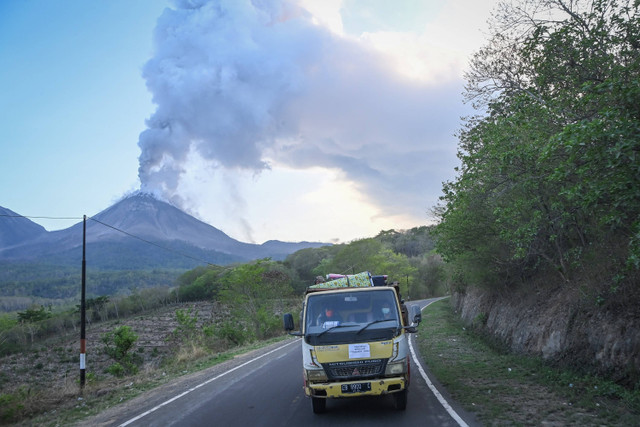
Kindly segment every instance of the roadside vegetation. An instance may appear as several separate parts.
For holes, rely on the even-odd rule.
[[[517,301],[536,300],[540,303],[567,301],[564,312],[557,310],[555,318],[571,313],[564,330],[538,330],[540,338],[564,331],[571,339],[553,354],[557,362],[581,371],[607,374],[630,392],[640,391],[640,369],[637,361],[640,290],[640,2],[632,0],[518,0],[499,4],[488,27],[488,43],[473,55],[467,75],[465,97],[475,108],[478,114],[465,118],[458,135],[458,177],[444,184],[440,205],[434,209],[439,222],[435,229],[437,252],[445,261],[453,295],[469,297],[469,306],[480,303],[480,298],[490,302],[483,320],[492,319],[491,330],[516,346],[536,345],[532,342],[517,343],[518,327],[531,320],[522,313],[514,316],[513,322],[495,320],[500,308],[517,306]],[[590,334],[595,328],[583,319],[597,319],[598,325],[611,330]],[[605,347],[606,339],[615,340],[614,349]],[[625,326],[610,327],[616,322]]]
[[[77,306],[64,312],[38,305],[16,313],[0,315],[0,347],[3,355],[0,361],[0,423],[68,424],[83,419],[181,376],[221,363],[249,350],[284,338],[281,321],[282,313],[298,311],[303,291],[316,276],[334,272],[368,271],[389,273],[389,280],[399,280],[403,294],[414,299],[446,295],[448,291],[443,262],[433,252],[434,243],[429,226],[401,232],[384,231],[374,238],[355,241],[348,244],[299,251],[282,262],[265,260],[225,267],[214,266],[198,267],[181,275],[173,288],[162,287],[137,290],[127,297],[95,296],[88,300],[87,383],[82,391],[79,386]],[[529,424],[531,420],[565,423],[624,425],[638,416],[638,391],[584,373],[558,369],[538,360],[511,354],[477,328],[462,325],[447,303],[443,300],[426,311],[419,333],[420,351],[429,367],[455,398],[487,424]]]
[[[446,294],[448,290],[444,278],[442,260],[432,252],[435,245],[428,226],[404,231],[384,230],[378,236],[345,244],[299,251],[281,262],[267,259],[230,266],[201,266],[179,276],[172,287],[162,286],[141,289],[133,288],[127,296],[95,295],[89,275],[87,307],[87,381],[83,391],[79,386],[79,305],[68,307],[34,304],[26,309],[0,314],[0,424],[37,419],[39,424],[65,417],[85,416],[172,378],[226,360],[248,346],[283,337],[282,313],[299,311],[302,294],[318,275],[367,271],[389,275],[389,280],[399,281],[403,294],[414,299]]]
[[[473,325],[464,325],[452,308],[448,298],[432,304],[423,311],[423,319],[418,332],[419,351],[429,369],[452,397],[469,411],[475,414],[482,425],[546,425],[623,426],[637,425],[640,414],[640,390],[630,390],[606,378],[587,374],[576,370],[554,367],[540,359],[511,353],[502,344],[483,332],[481,318]]]
[[[507,292],[510,287],[531,286],[537,277],[553,275],[559,285],[580,287],[585,295],[602,305],[612,302],[637,307],[640,260],[640,5],[634,0],[521,0],[513,2],[503,2],[495,11],[489,30],[489,42],[472,57],[464,96],[477,110],[477,115],[466,118],[458,136],[460,165],[456,179],[444,184],[442,202],[435,212],[440,220],[437,227],[438,251],[449,265],[456,289],[475,286]]]

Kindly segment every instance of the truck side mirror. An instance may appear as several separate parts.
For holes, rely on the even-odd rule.
[[[295,328],[292,314],[288,313],[284,314],[283,319],[284,329],[289,332],[294,330],[293,329]]]
[[[416,325],[418,325],[421,321],[422,320],[420,307],[417,305],[412,305],[411,308],[411,315],[412,323]]]
[[[302,336],[302,335],[301,331],[293,332],[291,331],[293,331],[295,327],[292,314],[288,313],[284,314],[283,319],[284,329],[290,334],[288,335],[297,336]]]

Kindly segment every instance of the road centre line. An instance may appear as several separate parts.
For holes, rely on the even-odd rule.
[[[211,378],[204,382],[199,384],[168,400],[129,420],[119,425],[119,427],[124,427],[140,419],[178,399],[196,390],[201,387],[251,363],[262,358],[280,350],[294,343],[298,343],[298,340],[292,340],[292,341],[276,348],[266,353],[252,359],[227,371],[220,374],[215,377]]]
[[[420,363],[417,357],[412,344],[413,340],[409,340],[409,346],[411,354],[415,364],[418,368],[421,375],[429,387],[440,403],[453,419],[457,422],[460,427],[468,427],[468,425],[457,413],[451,406],[448,402],[441,394],[433,384],[427,375],[423,367]],[[434,300],[421,309],[422,310],[432,303],[438,300]]]

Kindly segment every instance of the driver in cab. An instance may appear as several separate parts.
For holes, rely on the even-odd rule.
[[[339,314],[335,309],[335,307],[331,305],[324,306],[323,312],[319,315],[317,324],[321,325],[325,328],[333,327],[334,326],[338,326],[342,320]]]

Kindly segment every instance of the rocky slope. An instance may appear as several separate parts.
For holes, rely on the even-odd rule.
[[[620,301],[599,305],[585,297],[578,289],[567,286],[533,290],[520,290],[515,293],[493,293],[470,287],[463,293],[454,294],[452,304],[464,321],[481,327],[498,338],[514,351],[540,356],[546,359],[572,365],[590,368],[621,382],[634,381],[640,371],[640,312],[635,304],[625,304]]]

